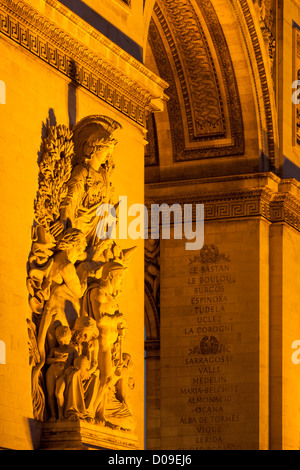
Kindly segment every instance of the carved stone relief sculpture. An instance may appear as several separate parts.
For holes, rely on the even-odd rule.
[[[134,387],[131,356],[124,349],[123,341],[126,324],[126,315],[120,311],[118,301],[124,276],[135,248],[123,250],[112,240],[101,236],[101,216],[96,212],[101,204],[112,204],[113,190],[110,179],[114,166],[112,155],[117,142],[115,132],[121,128],[120,124],[106,116],[90,116],[81,120],[71,131],[65,126],[50,127],[44,141],[39,163],[40,170],[38,191],[34,207],[35,221],[32,230],[32,246],[28,261],[27,286],[32,317],[27,320],[29,340],[30,362],[32,366],[32,393],[34,417],[41,421],[66,420],[70,421],[83,420],[93,423],[133,431],[135,424],[128,398],[129,391]]]
[[[160,245],[159,240],[149,239],[145,241],[145,282],[147,289],[147,291],[151,296],[159,314],[160,310]]]

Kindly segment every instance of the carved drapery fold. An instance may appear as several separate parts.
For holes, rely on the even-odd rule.
[[[160,241],[149,239],[145,241],[145,313],[146,335],[146,340],[158,340],[160,336]]]

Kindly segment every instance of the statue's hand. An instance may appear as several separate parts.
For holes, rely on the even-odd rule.
[[[120,377],[124,366],[123,364],[118,364],[116,368],[114,374],[115,372],[115,376]]]
[[[88,380],[90,378],[91,374],[90,375],[89,371],[85,371],[81,373],[82,375],[82,380]]]

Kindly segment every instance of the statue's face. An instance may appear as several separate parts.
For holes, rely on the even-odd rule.
[[[112,295],[115,297],[120,293],[122,289],[123,279],[123,275],[119,273],[118,274],[114,274],[112,282],[113,291]]]
[[[107,148],[102,148],[99,150],[95,151],[94,156],[97,160],[100,165],[104,164],[107,160],[108,159],[110,154],[110,150]]]

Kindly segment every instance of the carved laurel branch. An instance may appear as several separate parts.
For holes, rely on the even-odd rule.
[[[167,197],[162,201],[170,206],[175,203],[183,205],[186,204],[204,204],[205,216],[205,221],[219,219],[217,220],[245,217],[252,217],[261,216],[271,222],[285,222],[300,232],[300,199],[289,193],[277,193],[269,188],[239,190],[228,192],[223,192],[199,193],[196,195],[179,195],[175,197]],[[161,204],[162,202],[156,198],[146,200],[146,207],[151,211],[151,204]],[[193,206],[193,217],[196,218],[196,208]]]

